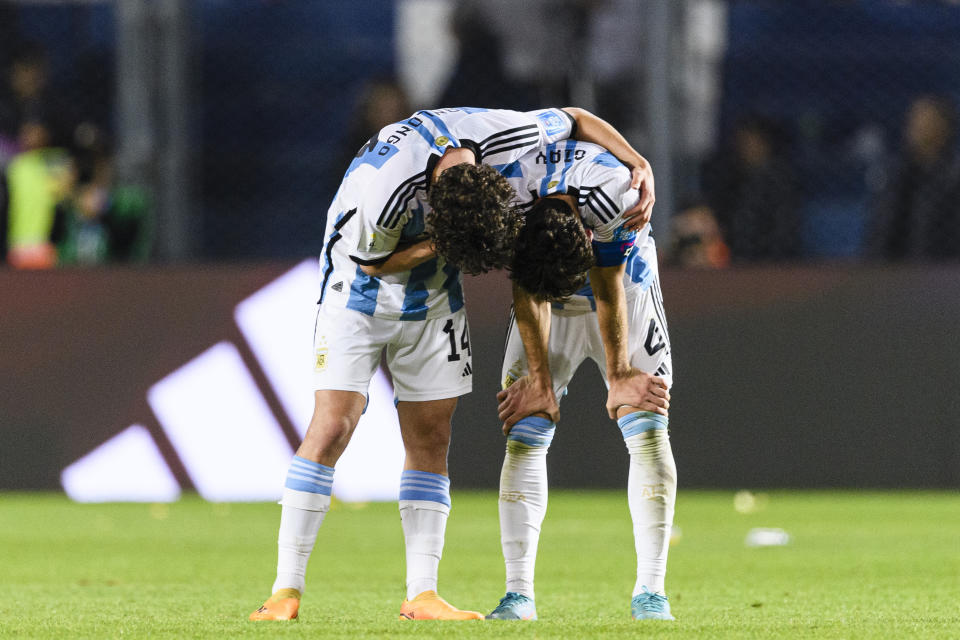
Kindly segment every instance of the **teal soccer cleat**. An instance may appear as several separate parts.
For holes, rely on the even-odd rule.
[[[667,597],[656,593],[652,593],[644,586],[642,592],[634,597],[631,602],[631,607],[632,617],[637,620],[646,619],[675,620],[670,611],[670,606]]]
[[[537,616],[534,601],[530,598],[521,594],[513,592],[507,592],[505,596],[501,599],[498,605],[486,618],[490,619],[513,620],[537,620]]]

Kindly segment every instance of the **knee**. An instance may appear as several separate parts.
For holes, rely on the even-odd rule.
[[[448,424],[440,424],[438,423],[429,428],[418,430],[417,433],[406,439],[405,446],[409,449],[425,452],[446,453],[449,447],[450,441],[450,430]]]
[[[355,426],[354,422],[349,416],[324,414],[318,413],[314,414],[300,450],[313,459],[318,459],[328,452],[341,452],[348,444]]]

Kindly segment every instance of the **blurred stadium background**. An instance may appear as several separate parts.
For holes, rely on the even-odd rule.
[[[654,220],[677,370],[671,424],[681,488],[960,487],[960,401],[952,390],[960,376],[960,170],[956,133],[960,80],[960,3],[943,1],[495,0],[355,0],[349,3],[282,0],[0,0],[0,248],[6,266],[0,270],[0,490],[65,489],[78,500],[170,500],[191,489],[212,500],[270,499],[279,493],[284,470],[309,416],[315,266],[329,203],[348,160],[373,131],[419,108],[468,105],[522,109],[572,105],[586,108],[615,124],[654,165],[658,196]],[[494,409],[510,289],[501,273],[466,280],[474,348],[475,390],[458,407],[450,464],[455,487],[495,488],[503,447]],[[562,404],[563,419],[549,460],[553,487],[624,487],[627,471],[619,434],[604,414],[600,376],[586,369]],[[378,377],[372,395],[384,401],[365,418],[350,464],[384,469],[384,481],[365,487],[338,466],[341,498],[389,497],[400,473],[388,380]],[[119,469],[129,482],[115,487]]]

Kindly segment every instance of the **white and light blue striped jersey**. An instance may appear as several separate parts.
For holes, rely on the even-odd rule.
[[[384,262],[398,247],[424,238],[424,219],[429,207],[426,194],[434,166],[448,147],[463,147],[473,150],[479,162],[492,165],[512,163],[525,153],[569,137],[575,130],[575,120],[559,108],[525,112],[472,108],[421,110],[405,120],[385,127],[362,148],[351,163],[328,212],[324,247],[320,260],[322,282],[321,303],[340,306],[386,319],[419,320],[443,316],[464,306],[460,272],[437,257],[408,271],[375,278],[364,274],[360,266]]]
[[[558,193],[570,195],[576,199],[584,227],[591,230],[595,255],[599,266],[609,266],[627,263],[623,286],[628,292],[645,290],[653,280],[653,270],[642,257],[642,246],[653,243],[649,224],[634,233],[623,227],[623,213],[639,202],[639,191],[630,188],[631,171],[600,145],[568,139],[547,144],[544,148],[530,151],[517,160],[493,166],[506,177],[517,193],[517,203],[523,208],[528,208],[539,198]],[[572,310],[595,310],[596,306],[589,280],[577,293],[553,307]]]

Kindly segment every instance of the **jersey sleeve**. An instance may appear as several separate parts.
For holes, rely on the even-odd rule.
[[[394,252],[401,238],[404,226],[408,219],[411,208],[419,206],[416,201],[418,194],[426,186],[426,171],[401,180],[380,179],[367,182],[359,195],[355,227],[344,231],[344,242],[349,238],[351,242],[347,247],[351,259],[361,265],[371,265],[383,262]]]
[[[607,151],[590,160],[579,188],[579,203],[581,218],[593,231],[593,245],[597,266],[614,266],[625,263],[636,239],[636,233],[625,228],[622,214],[639,202],[639,190],[630,188],[631,172]]]
[[[349,247],[349,257],[356,263],[362,265],[374,265],[384,262],[395,250],[399,241],[402,227],[392,229],[377,223],[376,218],[361,213],[358,217],[358,229],[356,235],[355,246]]]
[[[542,144],[547,144],[567,139],[573,137],[576,132],[576,121],[573,116],[559,108],[549,108],[528,112],[527,113],[535,118],[541,129],[542,135]]]

